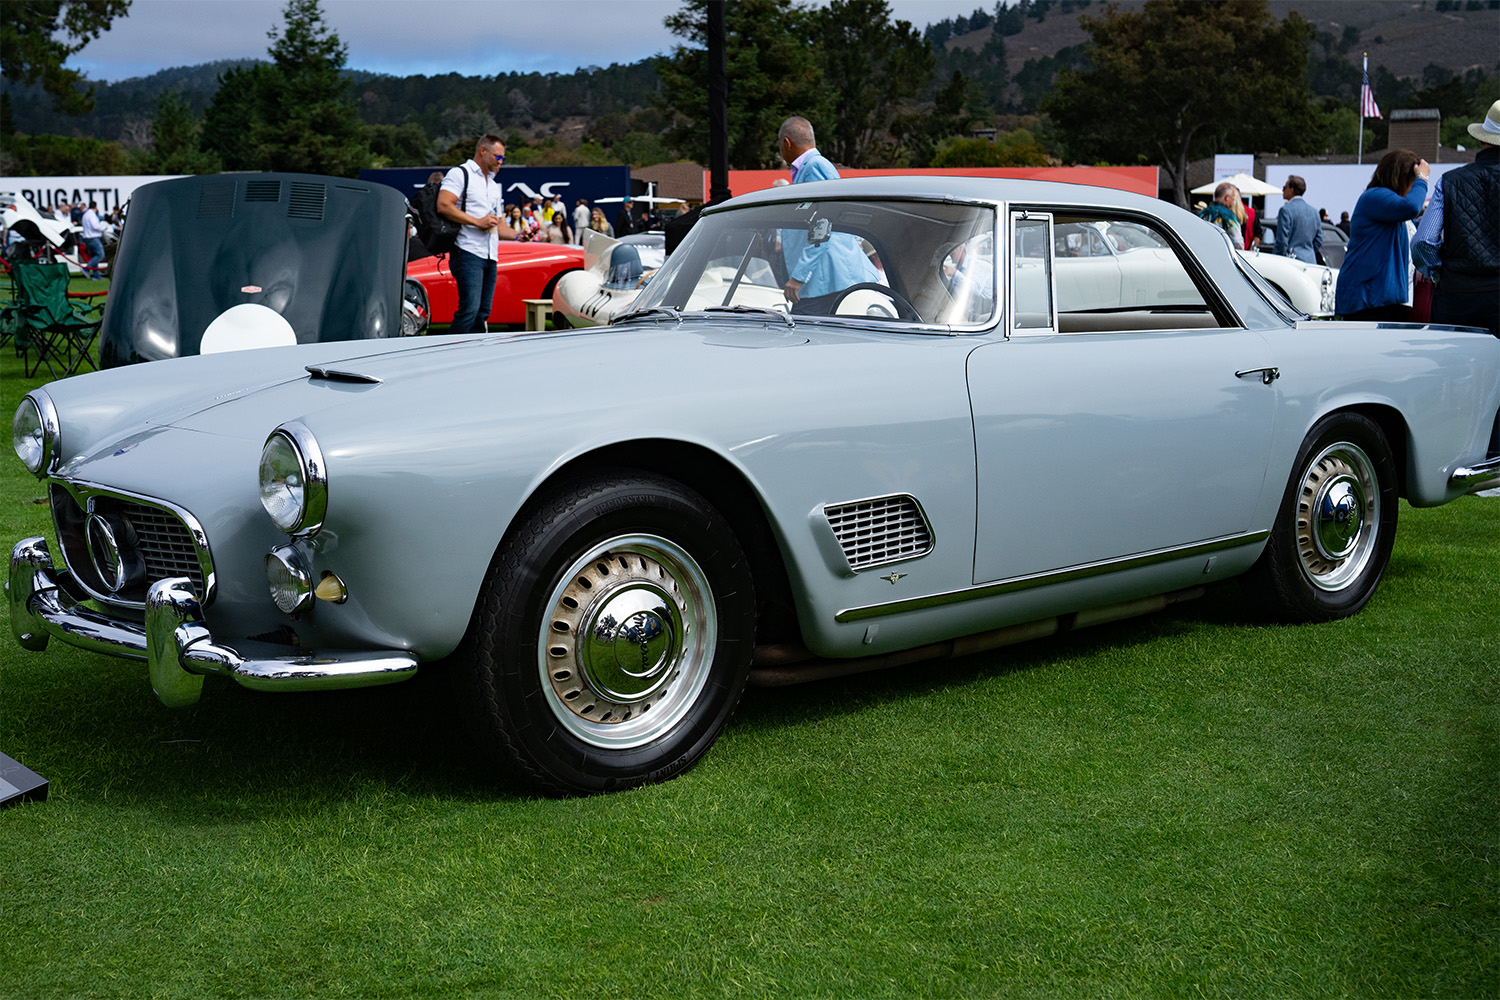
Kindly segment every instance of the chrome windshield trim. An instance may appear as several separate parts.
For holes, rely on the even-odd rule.
[[[971,588],[844,610],[835,615],[835,622],[846,623],[977,600],[1149,566],[1238,547],[1263,541],[1269,536],[1269,530],[1259,530],[1210,540],[1190,545],[1159,550],[1011,578]]]
[[[195,556],[203,576],[205,595],[202,603],[207,606],[212,604],[216,591],[216,576],[206,534],[199,520],[185,508],[160,498],[124,490],[85,480],[54,477],[47,482],[57,485],[69,493],[86,513],[93,511],[87,497],[101,495],[157,507],[167,511],[177,517],[188,530],[192,538]],[[117,595],[96,593],[75,572],[70,578],[92,597],[115,607],[145,608],[145,601],[124,601]],[[58,530],[54,514],[54,532]]]

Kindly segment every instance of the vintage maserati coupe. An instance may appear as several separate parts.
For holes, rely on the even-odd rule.
[[[626,314],[599,330],[323,343],[184,358],[69,378],[29,393],[13,420],[18,456],[49,489],[56,539],[24,538],[12,549],[8,601],[18,643],[37,651],[51,639],[142,661],[158,695],[171,706],[194,702],[207,674],[274,692],[400,682],[422,668],[457,672],[466,711],[496,764],[553,793],[590,793],[669,778],[692,766],[721,733],[748,682],[779,684],[983,649],[1160,607],[1232,576],[1272,618],[1316,622],[1356,613],[1374,594],[1392,550],[1399,498],[1430,507],[1500,483],[1500,339],[1468,328],[1303,321],[1214,230],[1186,212],[1145,197],[1067,184],[904,177],[821,182],[754,193],[706,212]],[[1137,226],[1166,249],[1160,272],[1065,282],[1054,236],[1064,227]]]

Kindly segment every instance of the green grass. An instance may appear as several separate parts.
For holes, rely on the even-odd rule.
[[[0,810],[0,995],[8,997],[646,996],[927,997],[965,996],[1494,997],[1500,994],[1500,597],[1500,498],[1468,498],[1435,511],[1405,508],[1388,579],[1363,614],[1328,626],[1271,627],[1244,620],[1232,586],[1172,611],[952,662],[780,690],[751,690],[735,721],[697,769],[663,786],[585,800],[549,801],[492,784],[449,725],[443,685],[429,673],[403,686],[334,695],[264,696],[210,679],[201,705],[175,712],[157,704],[141,666],[64,647],[32,654],[0,634],[0,749],[52,780],[51,799]],[[0,542],[51,532],[40,486],[8,454],[0,462]],[[0,349],[0,412],[9,414],[29,383],[8,348]]]

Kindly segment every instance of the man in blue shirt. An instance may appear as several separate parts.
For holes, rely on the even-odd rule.
[[[783,230],[782,243],[789,276],[784,289],[787,300],[794,305],[802,298],[812,298],[836,292],[856,284],[878,281],[878,273],[867,257],[858,239],[849,234],[833,233],[811,246],[806,230]],[[837,168],[816,149],[813,128],[807,119],[794,116],[784,121],[778,132],[779,153],[791,169],[791,184],[839,178]]]
[[[1307,263],[1317,263],[1317,256],[1322,246],[1321,221],[1317,212],[1301,197],[1306,191],[1305,181],[1300,176],[1289,175],[1281,193],[1286,201],[1276,217],[1276,231],[1275,252],[1281,255],[1294,257]]]

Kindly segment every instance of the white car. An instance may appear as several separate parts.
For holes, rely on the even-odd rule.
[[[629,310],[645,283],[666,260],[664,233],[647,232],[616,239],[591,230],[585,240],[584,268],[566,273],[559,278],[553,293],[555,322],[561,316],[571,327],[582,328],[607,324]]]
[[[1309,264],[1298,259],[1260,250],[1246,251],[1241,249],[1240,254],[1284,297],[1296,308],[1314,318],[1331,318],[1334,313],[1334,300],[1338,269],[1318,264]]]
[[[1117,308],[1122,302],[1120,289],[1129,288],[1137,304],[1146,304],[1159,296],[1169,299],[1183,290],[1167,286],[1171,275],[1181,275],[1181,270],[1167,266],[1174,254],[1157,233],[1133,222],[1060,221],[1054,231],[1054,252],[1057,264],[1056,278],[1060,294],[1066,291],[1071,299],[1094,308]],[[1332,317],[1337,270],[1269,253],[1239,250],[1246,261],[1296,308],[1312,317]]]

